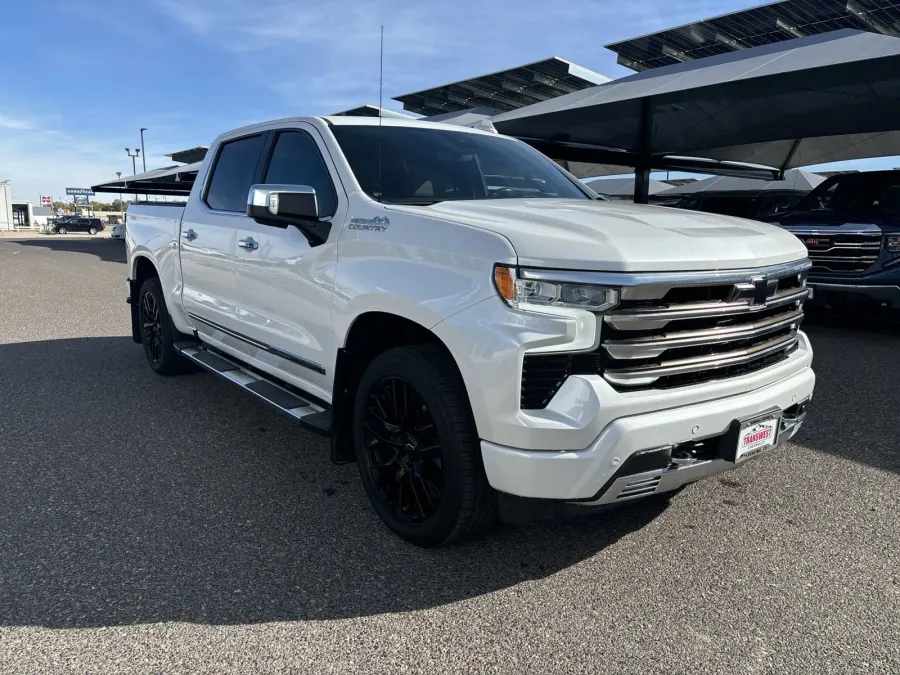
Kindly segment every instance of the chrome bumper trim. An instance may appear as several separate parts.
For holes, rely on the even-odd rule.
[[[752,458],[738,464],[722,459],[714,459],[624,476],[614,481],[598,499],[587,502],[571,502],[586,507],[619,503],[653,495],[672,491],[690,483],[734,469],[753,460]],[[776,443],[768,452],[781,446],[791,439],[799,430],[806,417],[805,407],[804,412],[795,418],[782,416]],[[799,405],[804,406],[809,402],[808,398]]]

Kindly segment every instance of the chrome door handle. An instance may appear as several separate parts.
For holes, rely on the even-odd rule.
[[[197,238],[196,232],[191,229],[182,232],[181,237],[189,241],[192,241]]]
[[[237,242],[238,247],[251,250],[255,250],[258,249],[258,244],[251,236],[250,238],[242,239]]]

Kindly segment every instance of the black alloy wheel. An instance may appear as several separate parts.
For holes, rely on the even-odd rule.
[[[141,298],[140,317],[144,342],[147,347],[147,353],[152,365],[157,365],[161,362],[163,354],[163,334],[160,307],[152,293],[144,293]]]
[[[424,547],[441,546],[477,537],[493,525],[497,515],[497,495],[488,482],[481,456],[481,445],[466,390],[455,363],[445,349],[436,344],[418,344],[394,348],[380,354],[368,364],[356,388],[353,410],[353,441],[360,477],[374,510],[388,528],[407,542]]]
[[[375,382],[367,394],[363,430],[364,447],[367,468],[382,500],[399,520],[409,523],[422,523],[435,513],[441,501],[444,489],[444,472],[442,446],[435,421],[422,397],[410,383],[399,377],[384,377]]]

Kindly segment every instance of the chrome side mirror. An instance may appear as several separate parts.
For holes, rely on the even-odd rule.
[[[318,220],[319,214],[316,194],[314,189],[310,186],[275,184],[257,184],[250,187],[247,200],[246,214],[256,219],[263,219],[290,222],[296,220]]]

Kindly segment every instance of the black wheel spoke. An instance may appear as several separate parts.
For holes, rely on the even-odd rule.
[[[383,502],[401,521],[420,524],[433,515],[440,504],[444,484],[442,447],[434,419],[417,390],[408,382],[398,377],[385,377],[371,385],[367,395],[366,408],[362,422],[363,446],[368,471]]]
[[[147,292],[142,296],[140,306],[141,322],[143,335],[149,356],[154,364],[161,360],[163,351],[163,343],[162,326],[160,320],[160,315],[159,306],[152,293]]]
[[[380,433],[373,428],[370,424],[364,424],[364,428],[370,432],[378,441],[392,445],[402,446],[404,444],[400,441],[397,441],[386,438]]]

